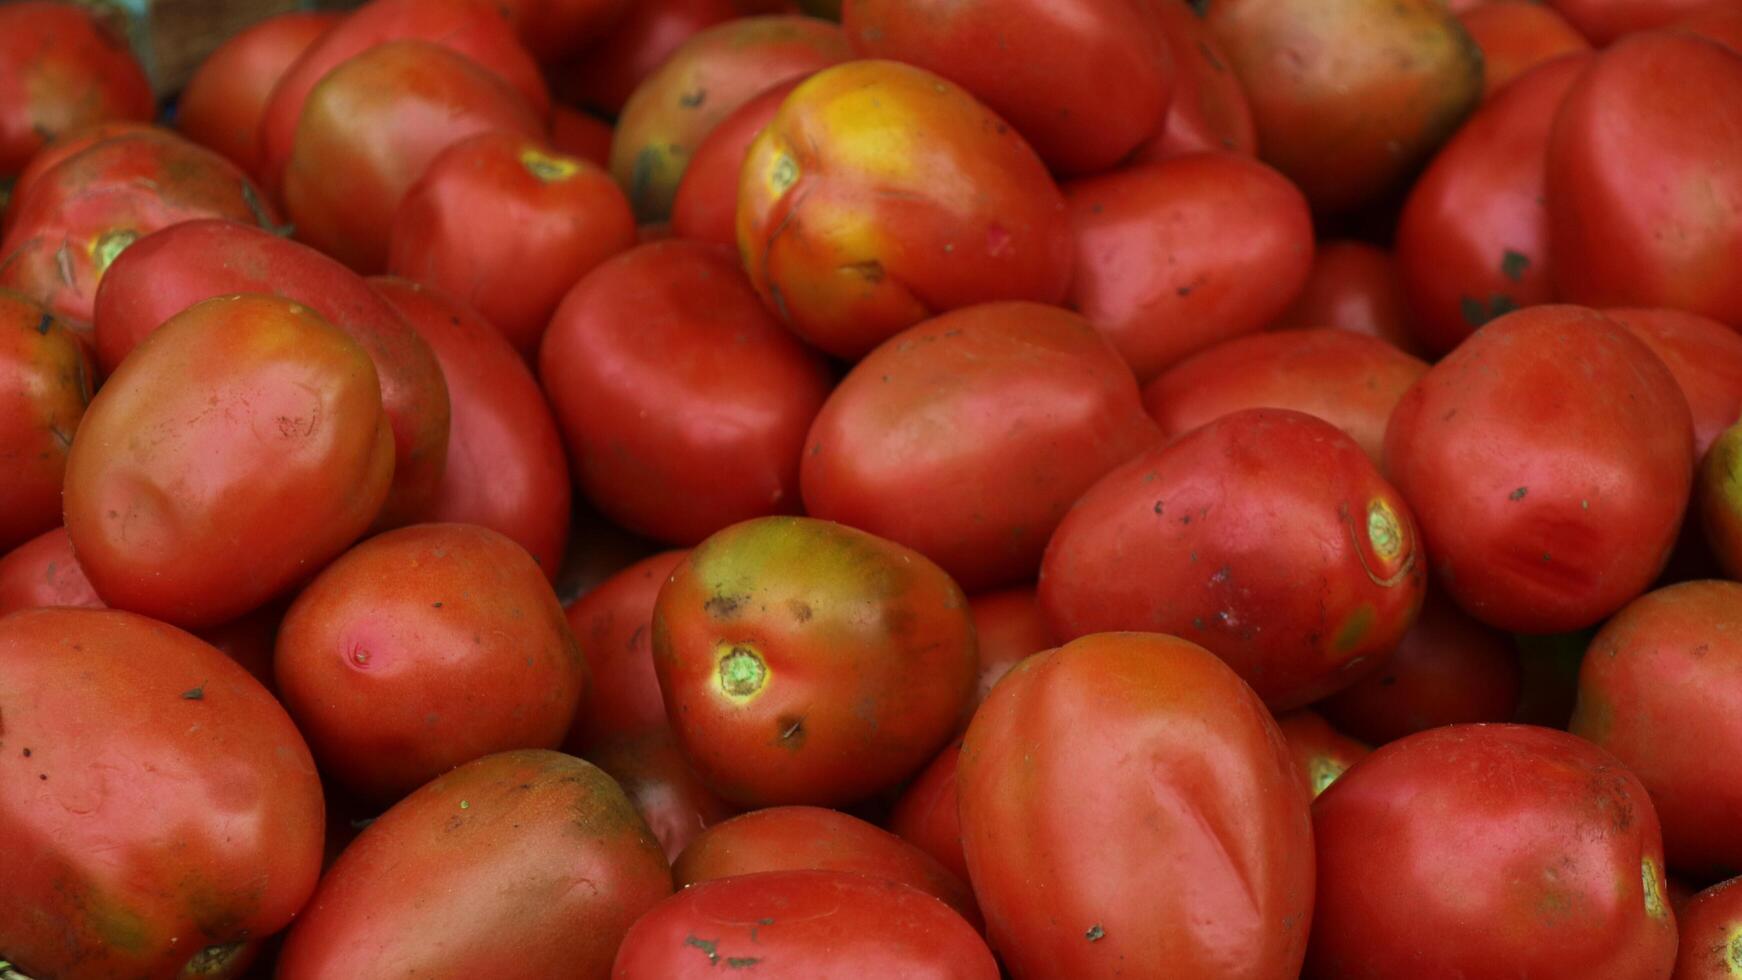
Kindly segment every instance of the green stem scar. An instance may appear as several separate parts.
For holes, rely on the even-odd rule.
[[[724,646],[717,664],[718,681],[721,691],[729,698],[741,701],[746,700],[758,693],[765,685],[768,673],[766,664],[754,649],[745,645],[735,644]]]

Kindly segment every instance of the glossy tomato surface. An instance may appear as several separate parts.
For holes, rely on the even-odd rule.
[[[657,594],[688,553],[680,550],[663,552],[630,564],[566,607],[565,617],[589,666],[589,690],[566,743],[570,750],[584,756],[588,747],[608,737],[665,725],[668,719],[653,661],[651,630]]]
[[[0,289],[0,468],[6,475],[0,482],[0,552],[13,548],[57,525],[69,447],[93,392],[93,366],[82,337],[41,306],[22,295]]]
[[[1694,423],[1696,459],[1703,457],[1720,434],[1742,416],[1742,333],[1709,318],[1674,309],[1605,309],[1604,315],[1625,327],[1648,346],[1668,366],[1689,403]]]
[[[180,93],[176,103],[175,126],[188,138],[225,156],[248,173],[261,180],[261,125],[277,84],[311,45],[343,19],[339,12],[295,11],[270,17],[228,38],[205,58]]]
[[[799,78],[777,84],[754,96],[714,126],[694,148],[672,200],[670,222],[674,236],[737,247],[736,219],[741,168],[753,141],[773,119],[782,102],[803,79]]]
[[[1681,939],[1681,945],[1672,980],[1733,980],[1742,970],[1742,879],[1730,879],[1694,895],[1687,904],[1676,912]]]
[[[33,0],[0,5],[0,108],[0,175],[16,175],[42,146],[64,133],[89,124],[112,120],[148,121],[153,115],[154,101],[149,81],[120,32],[101,15],[74,4]]]
[[[1153,162],[1198,151],[1226,151],[1255,156],[1258,148],[1256,128],[1250,103],[1240,81],[1195,5],[1164,0],[1146,0],[1159,22],[1170,50],[1175,69],[1171,96],[1161,129],[1137,148],[1130,162]]]

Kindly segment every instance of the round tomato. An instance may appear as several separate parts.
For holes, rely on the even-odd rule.
[[[1701,521],[1712,551],[1729,576],[1742,581],[1742,420],[1718,437],[1704,459],[1699,476],[1698,497]]]
[[[176,102],[175,125],[186,137],[224,156],[258,179],[262,173],[260,128],[277,83],[313,43],[343,19],[339,12],[292,12],[270,17],[230,37],[209,54],[183,88]]]
[[[1376,337],[1418,358],[1424,353],[1411,332],[1412,315],[1403,291],[1392,253],[1366,243],[1349,240],[1329,240],[1318,244],[1309,278],[1291,306],[1272,322],[1270,329],[1335,328]]]
[[[696,145],[679,182],[671,206],[671,230],[675,236],[735,247],[738,193],[741,168],[753,141],[773,119],[779,107],[803,79],[793,78],[760,92],[722,120]]]
[[[19,294],[0,289],[0,472],[0,554],[57,525],[68,452],[93,391],[93,367],[83,337],[36,303]]]
[[[1458,18],[1483,54],[1484,74],[1484,100],[1490,99],[1501,89],[1534,66],[1569,53],[1591,51],[1591,43],[1551,7],[1528,0],[1489,0],[1459,14]]]
[[[1240,81],[1194,5],[1173,0],[1144,0],[1158,19],[1175,67],[1171,98],[1161,128],[1132,154],[1131,162],[1154,162],[1195,152],[1226,151],[1255,156],[1258,150],[1257,137],[1251,106]]]
[[[1020,587],[992,593],[984,593],[970,597],[969,607],[976,634],[980,667],[979,683],[973,702],[975,707],[982,703],[999,680],[1015,665],[1028,657],[1057,645],[1033,587]]]
[[[586,756],[618,782],[660,843],[668,860],[675,860],[693,838],[708,827],[739,812],[703,785],[682,755],[670,728],[663,724],[631,733],[614,733],[588,745]]]
[[[149,121],[155,109],[150,83],[123,36],[97,14],[73,3],[29,1],[0,5],[0,177],[18,173],[38,150],[61,134],[89,124],[112,120]]]
[[[0,555],[0,616],[24,609],[50,607],[104,608],[105,604],[97,595],[73,554],[70,538],[63,527],[57,527]]]
[[[1280,716],[1275,720],[1287,743],[1303,788],[1310,799],[1322,793],[1344,773],[1372,751],[1370,747],[1338,731],[1318,713],[1302,709]]]
[[[1678,956],[1672,980],[1733,980],[1742,973],[1742,878],[1734,878],[1716,885],[1693,896],[1684,907],[1676,909],[1682,953]]]
[[[651,629],[657,594],[688,553],[680,550],[663,552],[634,563],[586,593],[565,610],[566,619],[589,665],[589,691],[564,746],[583,757],[591,746],[604,739],[667,724],[666,710],[653,663]]]
[[[961,743],[959,738],[945,747],[921,773],[912,780],[892,809],[888,822],[889,829],[933,858],[962,881],[968,881],[969,875],[963,849],[963,838],[958,806],[957,780]]]

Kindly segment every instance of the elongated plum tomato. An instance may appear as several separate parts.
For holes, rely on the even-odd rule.
[[[117,137],[143,135],[171,138],[173,133],[145,122],[125,120],[110,120],[70,129],[45,144],[15,176],[0,219],[0,238],[7,233],[35,183],[62,162],[97,144]]]
[[[487,976],[504,980],[545,980],[552,977],[606,980],[619,942],[637,917],[671,892],[670,872],[658,844],[615,782],[590,763],[551,751],[523,750],[486,756],[439,777],[402,800],[377,819],[339,856],[287,938],[275,975],[282,980],[394,975]]]
[[[1177,156],[1206,151],[1226,151],[1255,156],[1258,150],[1256,130],[1250,103],[1224,52],[1193,5],[1164,0],[1144,0],[1157,16],[1175,67],[1171,97],[1162,127],[1136,149],[1129,163],[1157,162]]]
[[[187,627],[215,625],[236,618],[282,593],[342,552],[371,524],[386,497],[393,468],[393,445],[375,370],[363,348],[303,306],[275,297],[248,294],[206,300],[171,318],[118,368],[91,403],[69,455],[64,505],[66,526],[85,572],[106,603]]]
[[[653,628],[655,666],[671,723],[699,776],[726,799],[746,805],[801,803],[832,805],[863,799],[895,785],[921,768],[955,731],[971,700],[977,669],[972,625],[962,592],[937,565],[905,547],[838,524],[809,518],[769,517],[736,524],[703,541],[675,571],[656,601]]]
[[[1075,500],[1104,474],[1158,439],[1128,367],[1085,319],[1067,311],[1032,303],[994,303],[958,309],[905,330],[876,348],[847,375],[824,403],[807,437],[801,472],[806,513],[888,537],[932,558],[969,591],[1032,580],[1049,536]]]
[[[619,571],[565,608],[565,617],[589,666],[589,686],[586,698],[564,745],[572,753],[590,758],[588,748],[609,736],[631,733],[667,724],[664,702],[653,663],[651,629],[657,593],[688,553],[680,550],[655,554]]]
[[[653,907],[630,929],[618,953],[612,976],[618,980],[711,980],[729,969],[772,976],[840,980],[859,977],[924,977],[939,980],[996,980],[999,968],[984,942],[969,924],[935,897],[894,880],[838,871],[799,870],[766,872],[705,882],[688,887]]]
[[[972,304],[1006,299],[1056,303],[1064,298],[1072,267],[1069,226],[1062,198],[1041,160],[1012,128],[958,87],[925,70],[889,61],[854,61],[819,72],[796,88],[752,145],[741,172],[737,240],[750,278],[765,299],[801,337],[837,357],[859,358],[891,335],[937,313]]]
[[[958,804],[957,775],[962,741],[957,739],[945,747],[908,785],[890,813],[887,824],[890,830],[927,853],[962,880],[970,880],[964,854]]]
[[[1401,286],[1393,254],[1370,244],[1349,240],[1329,240],[1318,243],[1308,281],[1289,308],[1269,325],[1274,330],[1332,328],[1378,337],[1413,357],[1423,357],[1423,347],[1415,340],[1410,327],[1412,315]]]
[[[1436,582],[1467,612],[1492,626],[1521,632],[1550,633],[1590,627],[1644,591],[1663,568],[1677,535],[1692,484],[1693,436],[1688,404],[1667,366],[1626,329],[1588,308],[1561,305],[1529,308],[1493,321],[1433,367],[1404,397],[1388,423],[1384,467],[1419,519]]]
[[[1569,53],[1591,51],[1591,43],[1550,6],[1525,0],[1489,0],[1459,14],[1458,18],[1482,53],[1484,70],[1484,100],[1488,100],[1512,81],[1535,66]]]
[[[69,448],[92,393],[93,379],[92,363],[81,337],[42,307],[19,294],[0,289],[0,467],[6,475],[0,482],[0,554],[56,526],[61,509],[61,497]]]
[[[660,843],[668,860],[675,860],[692,839],[707,828],[740,812],[700,783],[686,759],[682,756],[672,730],[663,723],[636,731],[610,734],[589,744],[585,755],[618,783]]]
[[[0,938],[15,969],[36,977],[233,977],[244,967],[256,943],[286,926],[312,893],[320,868],[324,819],[321,784],[306,745],[281,707],[256,680],[214,648],[173,627],[118,610],[51,609],[15,613],[0,619],[0,701],[5,711],[0,770],[0,834],[6,856],[6,887],[0,894]]]
[[[683,173],[671,205],[671,230],[675,236],[736,247],[736,219],[741,168],[753,141],[772,120],[780,106],[803,78],[784,81],[751,98],[717,125],[697,144]]]
[[[209,54],[186,84],[176,102],[175,125],[187,138],[225,156],[258,180],[262,171],[260,127],[278,82],[314,42],[343,19],[339,11],[294,11],[270,17],[230,37]]]
[[[1281,732],[1253,691],[1216,657],[1190,642],[1160,634],[1125,633],[1088,636],[1025,661],[1009,674],[977,712],[967,732],[957,775],[966,858],[992,943],[1015,978],[1124,975],[1239,980],[1296,976],[1313,912],[1313,859],[1308,803]],[[1141,848],[1110,847],[1107,842],[1140,840]]]
[[[1742,973],[1742,878],[1732,878],[1696,894],[1676,912],[1682,953],[1678,956],[1672,980],[1733,980]]]
[[[1412,511],[1351,438],[1321,419],[1290,410],[1248,409],[1228,415],[1132,459],[1085,494],[1054,534],[1043,564],[1038,594],[1054,631],[1061,639],[1110,630],[1152,630],[1190,638],[1223,658],[1276,710],[1298,707],[1338,690],[1380,667],[1415,619],[1425,591],[1425,562]]]
[[[85,125],[114,120],[148,121],[155,109],[149,80],[122,36],[103,21],[101,15],[73,4],[58,2],[18,2],[0,6],[0,134],[0,177],[18,173],[44,144],[65,133]]]
[[[1603,749],[1563,732],[1526,725],[1455,725],[1427,731],[1384,746],[1338,779],[1313,805],[1313,825],[1318,861],[1318,895],[1306,976],[1315,980],[1376,977],[1528,976],[1545,980],[1657,980],[1668,975],[1676,956],[1675,919],[1668,905],[1659,825],[1650,800],[1640,782]]]
[[[1712,551],[1729,576],[1742,581],[1742,420],[1723,432],[1713,444],[1701,466],[1697,496],[1702,524]]]

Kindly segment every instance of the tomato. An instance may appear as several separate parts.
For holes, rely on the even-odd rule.
[[[520,40],[541,63],[550,64],[577,53],[618,24],[636,4],[631,0],[501,0],[516,28]]]
[[[589,665],[590,681],[586,699],[565,744],[569,750],[584,756],[589,748],[605,738],[668,724],[664,703],[654,667],[650,631],[658,592],[688,553],[681,550],[663,552],[641,560],[621,570],[566,608],[565,618]]]
[[[0,847],[7,856],[7,885],[0,897],[0,937],[7,959],[31,976],[170,978],[236,975],[255,942],[287,926],[314,889],[320,866],[324,816],[320,781],[307,748],[285,712],[259,683],[209,645],[166,625],[124,611],[51,609],[15,613],[0,619],[0,701],[5,711],[0,772]]]
[[[608,516],[637,533],[678,544],[692,544],[737,520],[797,510],[799,465],[805,433],[828,391],[830,379],[826,363],[784,331],[759,301],[728,249],[699,243],[671,241],[640,246],[603,263],[570,291],[556,312],[539,353],[539,374],[568,446],[578,487]]]
[[[969,609],[975,627],[980,667],[979,683],[973,702],[975,707],[982,703],[999,680],[1020,661],[1057,645],[1033,587],[1021,587],[969,597]]]
[[[1734,219],[1742,194],[1742,53],[1701,37],[1657,31],[1626,39],[1603,52],[1572,86],[1557,116],[1547,152],[1547,202],[1555,284],[1565,300],[1592,305],[1670,307],[1698,313],[1742,329],[1742,280],[1728,274],[1742,255],[1742,224]]]
[[[1313,806],[1318,865],[1317,905],[1306,974],[1310,978],[1527,976],[1547,980],[1602,977],[1606,980],[1665,978],[1676,958],[1675,920],[1667,904],[1658,819],[1640,781],[1600,748],[1566,733],[1522,725],[1456,725],[1423,732],[1382,747],[1339,779]]]
[[[0,469],[5,475],[0,481],[0,554],[58,525],[61,508],[61,495],[70,445],[93,392],[93,367],[81,336],[39,305],[18,293],[0,289]]]
[[[1726,0],[1711,0],[1707,4],[1671,25],[1667,29],[1700,35],[1719,42],[1742,53],[1742,11]]]
[[[1701,522],[1714,555],[1731,578],[1742,580],[1742,420],[1718,437],[1704,459],[1699,476],[1698,498]]]
[[[679,750],[671,729],[663,724],[630,733],[614,733],[588,746],[587,757],[619,783],[632,803],[658,839],[668,860],[675,860],[692,839],[708,827],[739,812],[702,785]]]
[[[1048,538],[1075,500],[1107,472],[1156,440],[1156,428],[1145,415],[1130,371],[1107,342],[1081,316],[1037,303],[999,303],[967,307],[929,320],[898,334],[871,352],[844,378],[824,404],[807,437],[800,479],[807,513],[898,541],[936,561],[966,589],[975,590],[1033,580]]]
[[[627,193],[641,222],[656,222],[668,219],[678,184],[694,151],[710,131],[746,102],[768,87],[807,75],[851,58],[852,52],[839,26],[803,16],[773,16],[734,20],[694,33],[636,87],[619,116],[611,149],[611,174]]]
[[[1367,243],[1349,240],[1331,240],[1318,243],[1308,281],[1289,308],[1272,322],[1270,329],[1334,328],[1377,337],[1415,358],[1425,353],[1411,331],[1412,315],[1402,288],[1392,253]]]
[[[1665,26],[1712,4],[1712,0],[1547,0],[1548,5],[1557,11],[1596,45],[1607,46],[1630,33],[1646,31]]]
[[[936,898],[901,883],[881,878],[834,871],[780,871],[708,881],[685,889],[650,909],[630,930],[619,950],[612,976],[618,980],[698,980],[720,976],[720,967],[776,977],[803,977],[809,980],[851,980],[862,977],[922,977],[940,980],[996,980],[1000,973],[990,952],[971,926]]]
[[[1055,172],[1094,173],[1116,165],[1161,127],[1173,87],[1173,56],[1153,0],[1011,0],[1001,3],[958,3],[953,0],[851,0],[842,6],[842,24],[861,57],[892,59],[925,68],[957,83],[1016,128]]]
[[[570,726],[586,685],[586,667],[549,584],[526,551],[498,533],[473,525],[427,524],[390,531],[358,545],[320,573],[295,599],[279,631],[274,668],[282,698],[308,739],[327,776],[364,797],[391,801],[454,767],[489,754],[513,749],[557,747]]]
[[[735,247],[737,202],[741,166],[755,137],[772,121],[780,105],[803,78],[794,78],[761,91],[719,122],[695,147],[672,199],[670,221],[673,235]]]
[[[734,525],[705,540],[679,566],[658,596],[653,619],[654,661],[665,703],[681,746],[702,780],[726,799],[748,805],[843,803],[869,797],[900,782],[925,764],[957,728],[969,705],[978,671],[972,625],[961,591],[937,565],[905,547],[838,524],[807,518],[770,517]]]
[[[889,829],[933,858],[941,865],[962,880],[967,882],[969,875],[964,854],[958,804],[957,779],[961,740],[957,739],[948,745],[913,779],[895,805],[888,819]]]
[[[553,84],[563,98],[613,117],[619,114],[636,87],[671,55],[687,38],[708,27],[729,21],[741,13],[733,0],[634,0],[609,33],[552,72]]]
[[[241,295],[206,300],[171,318],[127,359],[92,400],[68,456],[64,507],[66,527],[86,574],[106,603],[187,627],[211,626],[237,618],[287,590],[349,546],[372,523],[386,496],[393,468],[392,436],[381,403],[376,372],[362,348],[307,308],[276,297]]]
[[[48,141],[82,126],[112,120],[150,121],[155,108],[149,81],[121,34],[91,10],[63,2],[18,2],[0,5],[0,176],[17,174]]]
[[[1139,166],[1076,182],[1065,188],[1073,225],[1077,270],[1067,301],[1104,333],[1145,383],[1175,362],[1223,340],[1262,329],[1286,309],[1307,281],[1313,258],[1313,233],[1310,213],[1301,193],[1277,172],[1251,158],[1231,153],[1204,153]]]
[[[1016,132],[967,92],[918,67],[876,60],[851,62],[819,72],[797,87],[753,144],[741,170],[737,239],[750,278],[765,299],[800,336],[835,356],[854,360],[906,327],[950,309],[997,300],[1061,301],[1070,280],[1072,256],[1064,200],[1038,157]]]
[[[1251,409],[1233,413],[1146,452],[1115,470],[1082,497],[1049,542],[1038,593],[1055,635],[1065,639],[1108,630],[1143,629],[1189,637],[1227,661],[1276,711],[1301,706],[1349,685],[1380,667],[1413,622],[1423,597],[1425,560],[1409,506],[1349,437],[1322,420],[1291,410]]]
[[[1250,103],[1226,56],[1193,5],[1172,0],[1144,0],[1160,23],[1175,69],[1171,98],[1161,129],[1137,148],[1131,162],[1154,162],[1195,152],[1224,151],[1255,155],[1259,147]]]
[[[559,105],[553,108],[551,119],[551,146],[559,153],[579,158],[602,169],[608,167],[609,155],[613,132],[611,124],[585,112]]]
[[[1678,909],[1676,914],[1681,936],[1681,950],[1672,980],[1733,980],[1742,969],[1742,890],[1742,879],[1731,879],[1707,889],[1694,896],[1684,909]]]
[[[1431,369],[1404,397],[1390,420],[1385,446],[1385,470],[1416,512],[1437,581],[1466,612],[1495,627],[1529,633],[1552,633],[1591,626],[1643,592],[1666,564],[1692,487],[1693,439],[1688,403],[1663,363],[1625,329],[1589,308],[1546,305],[1516,312],[1490,323]]]
[[[1591,51],[1591,43],[1551,7],[1527,0],[1489,0],[1461,13],[1458,19],[1482,52],[1484,68],[1484,100],[1490,99],[1514,79],[1535,66],[1569,53]]]
[[[1610,751],[1637,776],[1649,792],[1662,823],[1665,853],[1673,866],[1699,874],[1742,871],[1742,842],[1735,833],[1735,816],[1742,804],[1742,784],[1729,760],[1742,750],[1742,584],[1722,580],[1681,583],[1645,595],[1628,605],[1599,631],[1584,659],[1579,682],[1579,701],[1569,729]]]
[[[0,216],[0,238],[8,233],[33,185],[62,162],[102,142],[121,136],[147,135],[163,138],[173,138],[172,132],[150,124],[134,121],[115,120],[95,123],[71,129],[47,142],[30,159],[27,165],[16,174],[8,192],[0,189],[0,198],[5,204],[4,214]]]
[[[1693,413],[1696,458],[1701,458],[1727,426],[1742,416],[1742,334],[1708,318],[1669,309],[1609,309],[1603,315],[1625,327],[1648,346],[1668,366],[1688,400]]]
[[[1415,318],[1410,324],[1422,345],[1436,355],[1450,351],[1481,326],[1506,312],[1552,301],[1555,296],[1544,185],[1544,159],[1552,121],[1569,88],[1591,60],[1590,56],[1569,55],[1527,73],[1483,108],[1443,148],[1411,190],[1398,224],[1396,243],[1398,269]]]
[[[1522,681],[1519,654],[1509,637],[1468,617],[1436,589],[1431,587],[1418,618],[1383,668],[1314,707],[1340,729],[1360,739],[1380,745],[1420,731],[1451,724],[1512,721],[1519,707]]]
[[[95,336],[99,363],[111,373],[134,348],[165,321],[204,299],[239,293],[274,294],[310,308],[363,347],[373,362],[394,439],[394,462],[389,499],[379,515],[379,526],[395,526],[426,518],[447,464],[451,406],[441,367],[430,346],[358,277],[338,262],[307,247],[261,230],[227,221],[189,221],[147,236],[117,259],[97,296]]]
[[[552,751],[524,750],[486,756],[439,777],[411,794],[371,824],[340,856],[288,936],[275,975],[282,980],[346,977],[481,975],[504,980],[541,980],[555,976],[605,980],[620,940],[638,916],[671,892],[670,873],[659,847],[618,786],[593,765]]]
[[[1318,713],[1302,709],[1280,716],[1275,720],[1288,745],[1303,787],[1309,798],[1316,798],[1350,768],[1372,752],[1370,747],[1338,731]]]
[[[674,881],[680,888],[711,880],[761,872],[810,870],[852,872],[901,882],[943,901],[972,924],[979,923],[979,913],[965,880],[957,877],[924,852],[886,830],[839,811],[809,806],[783,806],[757,810],[713,825],[694,838],[673,864]]]
[[[1283,737],[1258,698],[1227,666],[1202,648],[1169,635],[1129,633],[1089,636],[1029,660],[1012,670],[977,713],[966,736],[957,777],[966,859],[993,945],[1013,977],[1169,976],[1187,980],[1293,977],[1299,969],[1313,912],[1313,858],[1307,802]],[[1111,847],[1110,842],[1139,840],[1142,847]]]
[[[1317,211],[1348,211],[1377,200],[1407,178],[1458,126],[1479,100],[1484,82],[1481,51],[1441,0],[1218,0],[1207,5],[1206,19],[1211,33],[1226,53],[1250,100],[1262,156],[1300,186]]]
[[[311,12],[294,11],[267,18],[225,40],[202,63],[183,88],[176,102],[175,125],[187,138],[225,156],[249,174],[262,179],[261,126],[276,85],[310,46],[343,19],[337,11]]]
[[[1254,334],[1229,340],[1177,364],[1156,378],[1144,391],[1145,406],[1169,438],[1245,408],[1286,408],[1312,414],[1337,426],[1354,439],[1375,464],[1379,463],[1386,422],[1406,390],[1429,368],[1427,364],[1378,339],[1339,329],[1316,329]]]
[[[63,527],[56,527],[0,555],[0,617],[19,610],[53,606],[89,608],[104,608],[104,603],[96,594],[73,555],[70,539]]]
[[[373,279],[369,284],[429,346],[439,364],[452,405],[446,466],[427,512],[428,521],[478,524],[504,534],[529,551],[549,579],[557,577],[567,541],[571,509],[571,487],[560,435],[547,403],[530,369],[498,332],[467,307],[445,295],[403,280]]]

